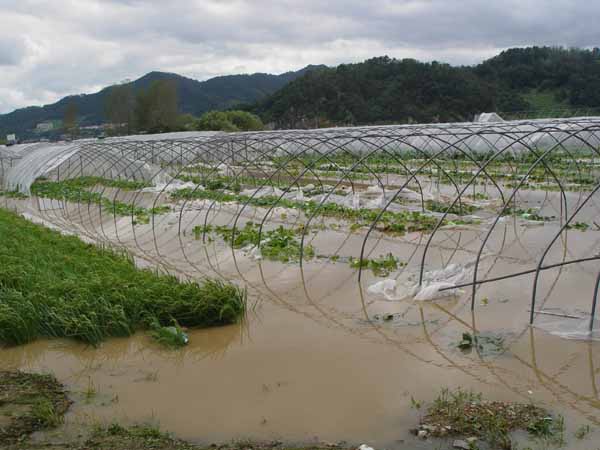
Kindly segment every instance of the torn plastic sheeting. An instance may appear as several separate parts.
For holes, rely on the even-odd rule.
[[[368,288],[368,292],[371,294],[384,296],[388,301],[397,301],[405,299],[412,298],[416,301],[428,301],[460,295],[462,291],[454,288],[463,282],[473,274],[473,270],[476,259],[462,264],[451,264],[442,269],[432,271],[428,271],[423,274],[423,281],[422,285],[410,281],[410,279],[403,282],[391,279],[387,279],[376,283]],[[482,261],[490,255],[484,255],[480,261]],[[414,279],[413,275],[409,276]]]
[[[368,289],[368,293],[375,295],[381,295],[389,301],[398,301],[406,299],[413,299],[416,301],[429,301],[451,297],[455,296],[461,292],[457,289],[447,289],[456,287],[456,283],[446,282],[434,282],[420,286],[417,284],[409,285],[398,282],[392,279],[387,279],[371,285]]]
[[[559,318],[539,313],[536,316],[533,326],[551,335],[561,338],[571,340],[600,341],[600,322],[597,314],[591,333],[589,329],[591,317],[589,313],[578,309],[571,311],[567,311],[557,308],[551,308],[544,310],[555,314],[564,314],[566,317]]]
[[[373,448],[365,444],[361,444],[358,448],[358,450],[374,450]]]
[[[419,301],[428,301],[450,297],[456,296],[460,291],[456,289],[451,289],[456,287],[456,283],[444,282],[436,282],[427,286],[420,290],[414,298],[414,300]]]
[[[264,186],[257,189],[247,189],[241,192],[240,195],[250,197],[259,198],[269,196],[274,196],[279,197],[285,192],[275,187],[268,186]]]
[[[205,189],[203,186],[196,184],[192,182],[181,182],[176,181],[169,183],[157,183],[156,185],[144,188],[141,192],[148,193],[152,193],[171,192],[182,189],[195,189],[201,191]]]
[[[249,244],[246,246],[239,250],[245,255],[256,261],[264,259],[261,252],[260,247],[252,244]],[[270,239],[266,239],[261,242],[261,244],[266,244],[269,240]]]

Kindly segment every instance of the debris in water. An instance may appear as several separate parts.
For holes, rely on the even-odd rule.
[[[402,282],[392,279],[388,279],[375,283],[368,288],[369,293],[377,295],[383,295],[387,300],[394,301],[402,300],[412,298],[416,301],[428,301],[442,299],[455,296],[460,295],[461,291],[455,287],[471,277],[476,260],[472,260],[464,264],[450,264],[442,269],[430,271],[424,273],[422,283],[415,283],[416,274],[410,275],[408,279]],[[487,255],[480,259],[480,262],[487,258]]]
[[[163,345],[170,347],[181,347],[185,346],[189,344],[189,337],[178,325],[162,327],[161,328],[156,322],[153,326],[152,337],[158,342]]]
[[[374,450],[373,448],[365,444],[363,444],[358,447],[358,450]]]
[[[457,449],[468,450],[471,448],[470,444],[463,440],[455,440],[453,443],[453,448]]]

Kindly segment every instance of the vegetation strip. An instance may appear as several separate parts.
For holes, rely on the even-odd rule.
[[[22,344],[44,337],[70,337],[95,345],[111,336],[128,336],[137,331],[161,326],[208,327],[235,323],[243,316],[246,306],[246,292],[234,285],[211,279],[200,282],[180,282],[175,276],[159,275],[149,270],[137,270],[131,258],[84,243],[75,237],[64,236],[59,233],[31,223],[0,208],[0,261],[0,344],[15,345]]]
[[[216,191],[185,188],[172,192],[171,197],[176,200],[212,200],[220,202],[236,202],[242,204],[246,204],[257,207],[267,207],[276,206],[304,211],[307,215],[317,214],[322,217],[332,217],[359,222],[366,225],[375,221],[382,210],[364,208],[354,209],[332,203],[321,203],[311,200],[305,202],[290,200],[273,196],[253,197],[231,193]],[[434,229],[438,221],[438,218],[415,211],[408,211],[396,212],[384,211],[379,220],[380,225],[378,229],[389,232],[402,233],[420,231],[426,231]]]
[[[39,197],[80,203],[96,204],[118,216],[135,216],[135,223],[149,223],[151,215],[158,215],[168,213],[171,209],[167,206],[161,206],[149,209],[118,201],[108,199],[98,192],[90,192],[88,189],[98,185],[108,187],[112,187],[127,190],[136,190],[148,186],[146,183],[133,181],[119,180],[109,180],[98,177],[82,177],[61,181],[53,181],[37,180],[31,187],[32,194]]]

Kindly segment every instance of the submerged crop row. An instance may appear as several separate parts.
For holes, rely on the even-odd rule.
[[[294,229],[289,229],[281,226],[273,230],[264,230],[261,236],[260,227],[252,222],[247,222],[244,226],[236,229],[226,226],[216,226],[210,225],[194,227],[193,231],[197,240],[202,234],[209,233],[217,234],[234,249],[242,249],[255,250],[257,255],[273,261],[286,262],[296,261],[300,259],[301,253],[301,246],[298,236],[302,236],[304,229],[301,227]],[[309,259],[313,257],[315,253],[312,245],[308,245],[304,248],[303,257]]]
[[[275,206],[292,209],[300,210],[309,216],[313,214],[320,217],[329,217],[353,221],[359,225],[366,225],[375,221],[381,213],[379,230],[400,233],[431,230],[435,228],[438,218],[415,211],[408,211],[394,212],[363,208],[355,209],[332,203],[320,203],[313,200],[303,201],[292,200],[271,196],[254,197],[225,192],[185,188],[172,192],[171,197],[176,200],[212,200],[220,202],[235,202],[257,207],[271,207]]]
[[[108,187],[117,187],[127,190],[135,190],[146,186],[145,183],[133,181],[128,182],[121,180],[108,180],[97,177],[83,177],[61,181],[52,181],[38,180],[31,187],[32,194],[39,197],[74,202],[81,202],[91,204],[96,204],[118,216],[133,216],[136,223],[148,223],[151,215],[157,215],[164,214],[170,211],[170,208],[166,206],[161,206],[150,209],[106,198],[99,192],[92,192],[87,189],[98,185]]]
[[[131,259],[126,256],[87,244],[75,237],[68,237],[25,220],[0,208],[0,261],[0,343],[8,345],[22,344],[44,337],[71,337],[94,345],[111,336],[128,336],[139,330],[154,329],[157,323],[162,326],[207,327],[236,323],[246,312],[246,292],[232,284],[210,279],[199,282],[182,282],[173,276],[159,275],[149,270],[138,270]]]

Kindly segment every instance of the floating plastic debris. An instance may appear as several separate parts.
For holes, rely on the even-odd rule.
[[[536,311],[537,315],[533,326],[536,328],[546,332],[551,335],[570,340],[600,341],[600,321],[595,319],[591,332],[590,329],[590,322],[591,318],[589,313],[577,309],[569,311],[558,308],[547,308],[541,311]]]

